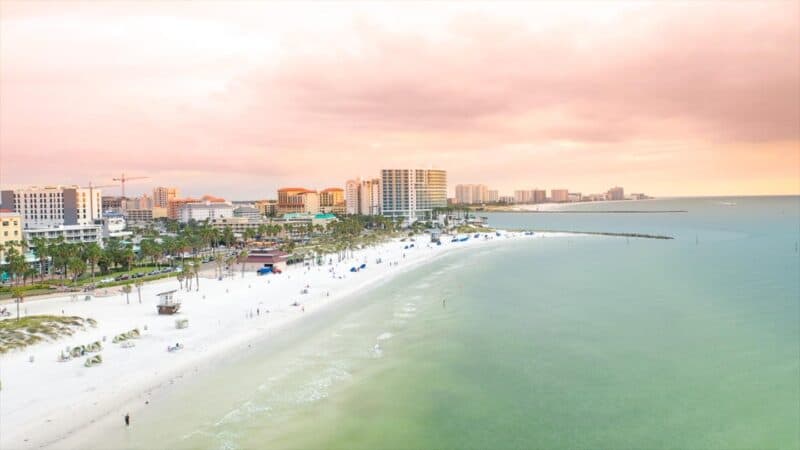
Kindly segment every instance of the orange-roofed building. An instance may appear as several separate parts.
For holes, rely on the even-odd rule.
[[[328,188],[321,191],[319,195],[320,211],[321,213],[346,214],[345,190],[341,188]]]
[[[279,216],[290,213],[320,213],[320,203],[319,194],[315,191],[300,187],[287,187],[278,190],[278,201],[277,210]]]

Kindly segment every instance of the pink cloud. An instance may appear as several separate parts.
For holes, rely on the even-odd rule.
[[[43,10],[26,5],[3,16],[0,43],[0,183],[79,181],[108,177],[120,170],[156,174],[154,182],[195,184],[199,193],[221,188],[223,195],[265,197],[283,182],[324,186],[391,165],[436,165],[450,170],[450,182],[485,182],[509,191],[516,186],[568,186],[585,191],[602,190],[609,184],[627,184],[631,189],[659,194],[716,193],[721,185],[729,192],[795,192],[800,136],[800,10],[795,2],[716,4],[693,3],[640,5],[600,19],[600,11],[559,15],[533,5],[521,14],[496,14],[492,11],[443,13],[435,32],[390,26],[380,14],[356,12],[330,18],[341,21],[339,29],[314,34],[270,31],[283,23],[258,24],[288,7],[247,4],[251,18],[224,11],[212,3],[207,10],[187,4],[134,5],[132,18],[113,8],[85,3],[77,12],[53,3]],[[681,193],[671,180],[685,176]],[[293,17],[301,27],[307,16]]]

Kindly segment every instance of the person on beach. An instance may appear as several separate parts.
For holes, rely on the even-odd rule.
[[[129,413],[125,413],[127,414],[124,417],[124,421],[127,428],[130,424],[130,417]]]

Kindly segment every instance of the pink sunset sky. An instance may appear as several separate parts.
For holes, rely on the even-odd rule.
[[[601,192],[614,185],[654,195],[800,194],[800,8],[797,1],[609,2],[424,3],[420,2],[351,3],[207,2],[16,2],[0,0],[0,185],[109,182],[121,172],[152,178],[128,184],[128,195],[148,191],[154,185],[177,185],[187,194],[211,193],[233,199],[274,197],[277,186],[341,187],[348,178],[377,175],[382,167],[434,167],[448,170],[451,192],[457,183],[484,183],[506,195],[523,188],[564,188],[585,193]]]

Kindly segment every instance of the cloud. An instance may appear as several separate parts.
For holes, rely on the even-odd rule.
[[[341,184],[344,179],[392,165],[436,165],[451,170],[451,182],[490,182],[510,191],[517,184],[569,184],[584,190],[602,190],[605,183],[645,183],[635,190],[663,189],[672,173],[690,165],[700,178],[727,177],[716,184],[750,189],[746,167],[758,153],[769,154],[758,167],[783,185],[800,174],[787,172],[786,163],[796,161],[800,139],[800,10],[796,2],[742,3],[591,3],[509,3],[493,9],[479,4],[396,7],[389,5],[351,5],[294,10],[289,4],[246,3],[234,12],[210,3],[191,8],[173,4],[132,4],[129,16],[112,7],[84,4],[78,11],[49,7],[46,14],[28,5],[4,17],[0,37],[0,176],[13,182],[54,176],[57,168],[87,177],[124,170],[151,173],[181,173],[184,181],[218,185],[249,196],[287,180],[318,185]],[[236,187],[236,179],[261,180],[257,187]],[[701,181],[691,187],[703,191]]]

